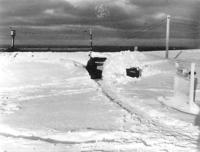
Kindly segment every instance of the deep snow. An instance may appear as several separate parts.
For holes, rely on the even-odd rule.
[[[131,151],[198,151],[198,141],[200,133],[197,122],[198,116],[190,115],[169,107],[162,103],[159,99],[161,97],[169,97],[173,96],[173,83],[175,72],[175,62],[180,63],[184,67],[189,67],[191,60],[197,64],[197,77],[199,77],[200,65],[198,58],[200,54],[199,50],[184,51],[177,59],[173,59],[179,51],[170,52],[170,60],[163,59],[164,52],[146,52],[144,53],[136,52],[103,53],[99,55],[108,57],[105,63],[103,74],[103,80],[96,82],[90,79],[88,74],[84,67],[89,59],[88,53],[0,53],[0,95],[1,99],[0,104],[0,150],[13,151],[47,151]],[[137,66],[143,69],[142,77],[138,79],[125,76],[125,69],[133,66]],[[199,100],[197,89],[197,103]]]

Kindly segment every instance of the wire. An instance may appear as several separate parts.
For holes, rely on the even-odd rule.
[[[173,16],[170,18],[173,20],[179,20],[193,22],[199,24],[199,21],[187,18],[187,19]]]
[[[137,38],[137,37],[142,35],[140,34],[143,34],[149,32],[153,32],[153,30],[159,27],[162,27],[160,26],[164,24],[163,23],[167,20],[165,19],[162,20],[158,23],[146,26],[143,30],[138,30],[133,32],[132,34],[136,34],[131,38]]]
[[[163,19],[165,20],[162,20],[158,23],[153,24],[149,25],[143,27],[143,30],[142,28],[137,30],[138,31],[134,31],[134,32],[138,32],[150,30],[154,29],[154,28],[159,26],[163,24],[162,23],[167,19]]]
[[[172,17],[171,22],[175,22],[181,24],[190,26],[199,27],[199,22],[194,20],[187,19],[173,18]]]

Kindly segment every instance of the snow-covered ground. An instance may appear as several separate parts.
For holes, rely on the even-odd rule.
[[[153,151],[165,152],[184,151],[200,151],[200,140],[199,138],[200,134],[198,121],[200,116],[188,114],[167,106],[159,99],[173,96],[173,90],[174,76],[176,71],[175,62],[178,62],[181,66],[189,68],[191,61],[196,63],[197,78],[200,78],[200,50],[184,51],[177,58],[178,51],[170,52],[170,61],[163,58],[164,52],[160,51],[143,53],[135,52],[102,53],[101,56],[107,57],[103,70],[103,80],[99,81],[91,80],[87,72],[84,67],[89,58],[87,53],[0,53],[0,152],[21,151],[118,151],[142,151],[146,152]],[[136,67],[142,68],[142,76],[140,79],[127,77],[125,73],[125,68]],[[197,87],[196,102],[199,103],[199,84]]]

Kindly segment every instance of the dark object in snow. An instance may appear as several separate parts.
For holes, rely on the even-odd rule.
[[[198,74],[196,73],[198,72],[194,71],[194,75]],[[191,71],[189,71],[189,75],[191,75]]]
[[[102,77],[102,75],[103,65],[106,59],[106,57],[90,57],[89,62],[88,60],[86,68],[89,73],[91,77],[91,79],[101,79]]]
[[[131,67],[133,68],[126,69],[126,74],[127,76],[135,78],[136,77],[137,78],[141,77],[142,71],[143,70],[138,67]]]
[[[178,75],[182,77],[184,77],[188,79],[190,79],[191,71],[187,70],[189,69],[178,67],[180,68],[175,69],[177,70],[176,73]],[[194,71],[194,75],[198,74],[196,73],[198,72]]]

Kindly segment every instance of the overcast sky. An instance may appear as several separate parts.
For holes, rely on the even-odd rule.
[[[200,10],[200,0],[0,0],[0,42],[8,44],[9,34],[9,28],[10,26],[17,30],[17,35],[16,39],[18,44],[88,44],[89,34],[88,29],[92,27],[93,31],[95,44],[127,45],[146,44],[159,45],[163,44],[163,39],[165,35],[165,19],[167,14],[172,15],[171,26],[171,37],[176,38],[170,42],[172,43],[183,44],[187,42],[191,43],[193,40],[198,38],[198,25]]]

